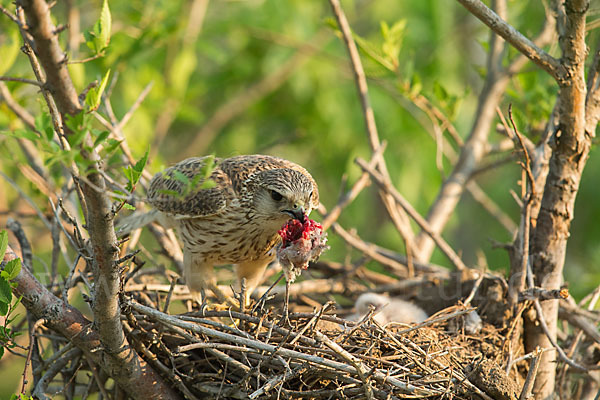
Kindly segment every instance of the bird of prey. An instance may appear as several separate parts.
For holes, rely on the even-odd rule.
[[[127,225],[137,227],[156,219],[177,230],[183,244],[185,282],[197,299],[204,289],[210,288],[222,302],[227,298],[217,287],[213,267],[226,264],[236,264],[238,280],[246,279],[246,300],[259,283],[267,266],[275,257],[275,250],[281,239],[277,232],[288,220],[297,219],[303,222],[308,215],[319,203],[318,187],[311,175],[303,167],[284,159],[263,155],[245,155],[222,159],[211,156],[188,158],[156,174],[150,182],[147,194],[148,202],[154,209],[136,222],[129,221]]]

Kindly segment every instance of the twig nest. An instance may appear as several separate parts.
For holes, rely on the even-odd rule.
[[[324,250],[330,249],[327,243],[327,235],[320,224],[305,216],[304,222],[294,219],[287,222],[278,232],[282,239],[282,244],[277,250],[277,259],[282,267],[287,281],[291,283],[300,275],[303,269],[307,269],[310,261],[316,261]]]
[[[363,318],[373,307],[374,309],[373,319],[383,325],[392,322],[405,323],[405,324],[422,322],[429,317],[423,309],[414,304],[401,299],[393,298],[380,294],[372,293],[363,293],[357,299],[355,304],[356,314],[352,315],[350,319],[359,320]]]

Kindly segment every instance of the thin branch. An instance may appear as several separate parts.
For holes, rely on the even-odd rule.
[[[448,178],[443,183],[435,200],[428,211],[427,220],[436,233],[441,233],[457,206],[467,185],[472,178],[472,174],[487,153],[487,141],[494,116],[494,110],[499,103],[512,76],[524,65],[526,58],[522,56],[515,58],[507,68],[503,67],[503,56],[506,52],[503,40],[491,31],[490,42],[490,49],[487,60],[487,73],[484,84],[478,99],[477,109],[470,133],[461,150],[460,156]],[[417,255],[422,261],[428,260],[433,252],[434,244],[425,232],[420,232],[416,239]],[[548,14],[542,31],[536,40],[540,44],[548,40],[552,25]],[[504,16],[507,12],[504,1],[498,1],[497,10],[500,17]]]
[[[539,365],[541,360],[541,356],[544,351],[538,347],[534,353],[531,353],[533,356],[529,366],[529,370],[519,398],[519,400],[527,400],[530,398]]]
[[[433,230],[429,224],[412,206],[380,173],[369,167],[369,165],[363,160],[359,158],[355,161],[364,171],[368,172],[377,184],[385,191],[390,194],[393,198],[410,216],[419,226],[423,231],[427,233],[458,270],[467,270],[468,268],[456,253],[440,235]]]
[[[349,191],[340,197],[336,205],[330,210],[327,213],[323,218],[321,223],[325,231],[337,220],[340,215],[342,210],[355,199],[358,195],[370,182],[369,175],[365,172],[363,172],[360,177],[355,183]],[[369,164],[372,168],[379,163],[387,143],[384,141],[378,149],[373,154]]]
[[[566,73],[559,61],[547,53],[501,18],[492,10],[479,0],[456,0],[485,24],[494,32],[503,38],[528,58],[547,72],[558,81],[560,81],[566,78]]]
[[[519,293],[519,302],[530,300],[538,300],[542,301],[551,300],[564,299],[568,298],[569,294],[568,289],[561,289],[549,290],[537,287],[533,287],[524,290]]]
[[[3,81],[18,82],[30,84],[42,88],[44,84],[36,80],[33,80],[24,78],[14,77],[0,76],[0,81]]]
[[[353,38],[350,26],[343,10],[340,4],[339,0],[329,0],[334,15],[339,27],[348,52],[358,92],[360,102],[370,146],[372,152],[376,152],[381,146],[373,111],[370,102],[366,77],[360,58],[357,46]],[[414,238],[414,233],[412,230],[406,213],[396,206],[392,198],[388,193],[380,192],[380,196],[394,225],[402,237],[405,243],[407,255],[409,262],[409,271],[411,271],[412,259],[415,247]],[[381,158],[376,168],[384,177],[389,178],[389,173],[384,159]]]

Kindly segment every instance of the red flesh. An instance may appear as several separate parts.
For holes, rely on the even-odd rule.
[[[301,238],[306,240],[310,239],[310,233],[318,229],[318,230],[322,231],[322,226],[314,220],[308,219],[306,216],[303,223],[296,219],[291,220],[286,223],[278,232],[283,240],[283,246],[284,248],[288,246]]]

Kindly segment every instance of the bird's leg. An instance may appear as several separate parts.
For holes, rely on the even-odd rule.
[[[254,290],[258,285],[262,279],[265,270],[268,264],[272,260],[269,258],[267,259],[262,259],[244,262],[236,265],[236,269],[238,280],[238,285],[237,290],[241,289],[239,286],[244,278],[246,282],[245,301],[246,306],[250,304],[250,297]]]
[[[193,260],[189,251],[184,251],[184,270],[186,283],[189,288],[193,298],[195,300],[202,305],[206,298],[205,293],[205,289],[210,289],[221,302],[237,308],[237,303],[229,296],[222,292],[220,288],[217,285],[212,263],[200,262],[197,260]]]

